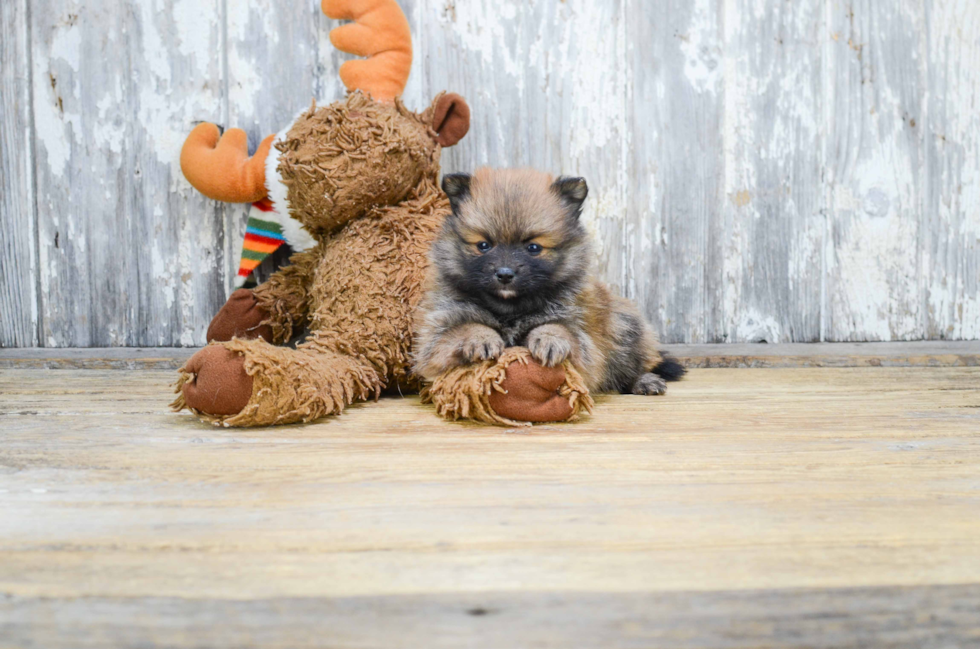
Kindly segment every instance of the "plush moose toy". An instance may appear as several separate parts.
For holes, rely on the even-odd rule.
[[[412,60],[409,24],[395,0],[323,0],[322,9],[329,17],[355,21],[331,31],[331,41],[340,50],[369,58],[345,62],[339,73],[349,92],[347,98],[324,107],[313,106],[277,135],[267,137],[249,158],[245,132],[233,128],[220,137],[217,126],[202,123],[191,132],[181,152],[181,167],[188,181],[206,196],[225,202],[252,203],[239,277],[245,279],[264,257],[287,241],[296,252],[287,265],[253,290],[237,289],[211,322],[207,335],[210,344],[193,356],[181,370],[174,409],[188,408],[210,423],[234,426],[254,426],[308,421],[339,412],[351,402],[376,397],[385,389],[415,390],[421,387],[410,372],[413,315],[422,295],[429,248],[451,207],[437,184],[441,147],[455,145],[469,130],[469,107],[457,94],[441,94],[421,113],[410,112],[398,98],[405,86]],[[456,369],[424,391],[442,416],[506,424],[570,419],[592,404],[572,366],[545,368],[531,361],[526,350],[513,349],[498,361]],[[293,348],[283,345],[305,330],[305,341]]]

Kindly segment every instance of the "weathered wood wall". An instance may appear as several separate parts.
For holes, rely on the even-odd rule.
[[[467,170],[479,165],[527,165],[586,176],[592,190],[587,217],[599,240],[599,269],[612,286],[640,302],[667,342],[980,339],[980,4],[974,0],[545,0],[535,3],[497,0],[404,0],[415,38],[416,60],[405,101],[419,110],[442,88],[461,92],[473,106],[473,129],[462,145],[443,154],[445,170]],[[330,47],[327,35],[332,26],[314,0],[101,0],[4,0],[0,5],[0,153],[0,346],[196,345],[203,342],[207,322],[225,298],[237,260],[245,210],[204,200],[180,176],[176,160],[183,137],[198,119],[247,128],[253,143],[284,124],[313,97],[335,99],[342,91],[335,69],[344,58]]]

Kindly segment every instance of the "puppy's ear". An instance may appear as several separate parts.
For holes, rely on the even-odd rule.
[[[560,198],[564,206],[568,209],[569,215],[576,219],[580,216],[584,202],[588,194],[588,189],[587,184],[584,178],[563,176],[558,178],[552,185],[552,189]]]
[[[470,196],[470,190],[471,178],[470,174],[458,173],[445,175],[442,181],[442,189],[448,197],[454,214],[458,215],[458,206]]]

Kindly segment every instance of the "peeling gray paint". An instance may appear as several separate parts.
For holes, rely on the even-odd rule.
[[[638,301],[668,342],[960,339],[980,338],[980,4],[969,0],[798,0],[550,0],[534,3],[493,0],[407,0],[402,3],[413,29],[416,61],[405,95],[406,104],[420,110],[443,88],[464,94],[474,111],[471,135],[443,156],[450,172],[482,165],[527,165],[587,177],[592,191],[584,218],[598,239],[596,267],[616,290]],[[245,128],[253,146],[286,123],[314,97],[329,102],[343,92],[335,71],[348,56],[332,50],[318,2],[273,3],[268,0],[30,0],[2,4],[0,292],[0,346],[196,345],[231,287],[246,210],[205,200],[183,180],[176,160],[184,136],[199,119]]]

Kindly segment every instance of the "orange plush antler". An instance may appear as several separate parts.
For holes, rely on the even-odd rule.
[[[347,53],[368,57],[367,60],[348,61],[340,67],[340,77],[349,91],[361,90],[371,95],[375,100],[389,102],[401,94],[407,82],[412,62],[411,34],[407,19],[395,0],[322,0],[322,10],[328,17],[356,21],[332,30],[330,34],[331,41],[336,48]]]
[[[209,123],[203,123],[195,127],[186,140],[181,151],[181,168],[188,181],[205,196],[222,202],[245,203],[259,201],[267,196],[265,181],[265,163],[275,136],[270,136],[263,140],[255,154],[249,159],[246,133],[240,129],[229,129],[221,138],[218,127]]]

